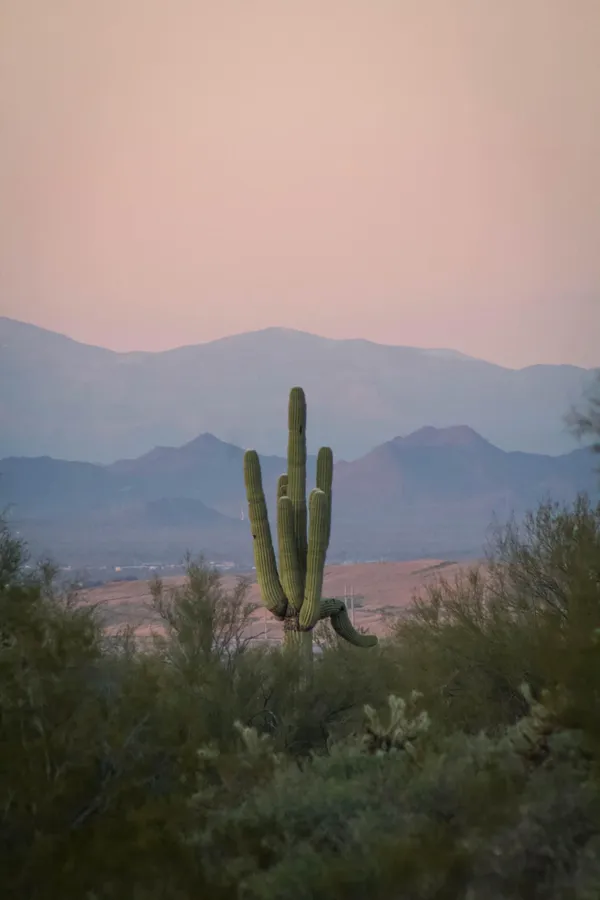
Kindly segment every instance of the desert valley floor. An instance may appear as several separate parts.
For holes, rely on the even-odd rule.
[[[469,567],[469,562],[457,563],[445,560],[420,559],[400,562],[379,562],[326,567],[323,596],[343,596],[353,590],[355,597],[355,625],[379,636],[385,635],[393,621],[409,606],[412,598],[427,586],[441,577],[453,579],[460,570]],[[160,621],[150,606],[150,587],[148,581],[112,582],[86,592],[85,597],[87,601],[98,605],[108,632],[115,632],[127,624],[133,626],[140,638],[160,629]],[[282,627],[259,607],[253,618],[251,636],[259,640],[280,640]],[[261,600],[257,584],[251,583],[248,599],[254,604]],[[166,588],[183,584],[183,576],[163,579]],[[235,585],[237,576],[223,575],[223,583],[226,587]]]

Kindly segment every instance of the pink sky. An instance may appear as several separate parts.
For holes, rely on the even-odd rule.
[[[115,349],[160,349],[275,324],[337,337],[363,337],[388,343],[449,347],[509,365],[551,361],[600,366],[600,2],[596,0],[53,0],[0,0],[0,312]]]

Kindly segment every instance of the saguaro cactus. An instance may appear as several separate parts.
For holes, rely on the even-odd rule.
[[[352,625],[344,602],[337,598],[325,598],[321,596],[326,555],[330,539],[333,467],[333,458],[331,448],[321,447],[317,459],[316,487],[310,494],[307,517],[306,488],[306,403],[303,389],[296,387],[290,391],[289,406],[288,471],[279,478],[277,494],[277,529],[279,553],[279,572],[277,566],[263,487],[260,463],[256,450],[247,450],[244,457],[244,472],[257,578],[264,604],[271,613],[284,624],[285,645],[302,647],[310,653],[312,646],[312,631],[319,620],[329,618],[334,629],[342,638],[359,647],[370,647],[377,643],[376,637],[359,633]]]

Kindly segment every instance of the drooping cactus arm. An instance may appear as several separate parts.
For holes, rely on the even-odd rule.
[[[325,598],[321,600],[319,618],[321,619],[330,618],[332,626],[338,635],[354,646],[364,648],[368,648],[376,645],[378,642],[377,636],[362,634],[355,629],[349,617],[345,603],[341,600],[337,598]]]
[[[377,637],[373,635],[362,634],[355,629],[351,621],[345,606],[340,612],[331,616],[331,623],[334,630],[338,635],[350,643],[358,647],[367,648],[374,646],[378,643]]]
[[[255,450],[247,450],[244,456],[244,473],[253,545],[257,579],[264,604],[271,613],[282,620],[285,616],[287,605],[287,599],[279,578],[274,551],[262,481],[262,477],[259,459]]]
[[[288,412],[288,450],[287,495],[293,504],[295,537],[299,567],[304,576],[306,569],[307,539],[306,471],[306,402],[303,388],[295,387],[290,392]]]
[[[303,602],[299,618],[300,627],[304,630],[312,629],[319,619],[321,595],[327,547],[327,540],[329,509],[328,501],[325,493],[317,488],[310,493],[310,509],[308,549],[307,554],[307,568]]]
[[[334,614],[338,613],[345,607],[345,603],[340,598],[322,598],[321,601],[319,615],[319,619],[322,620],[330,617]]]

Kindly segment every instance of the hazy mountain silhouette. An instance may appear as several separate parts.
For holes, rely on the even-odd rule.
[[[205,431],[238,446],[255,446],[263,454],[285,453],[285,425],[289,387],[299,383],[305,388],[309,406],[309,450],[314,453],[322,443],[331,445],[342,458],[355,459],[395,433],[410,433],[426,425],[445,427],[464,421],[502,449],[559,454],[576,446],[564,425],[564,414],[579,401],[593,374],[575,366],[537,365],[514,371],[449,350],[432,350],[380,345],[364,340],[333,340],[287,329],[273,328],[159,353],[119,353],[86,345],[34,326],[0,317],[0,377],[2,381],[0,455],[41,455],[107,463],[121,458],[140,456],[148,446],[186,443]]]
[[[504,523],[513,513],[518,518],[545,499],[568,503],[580,491],[598,496],[598,479],[591,453],[583,448],[558,457],[546,455],[503,451],[466,426],[444,429],[424,428],[404,438],[398,437],[378,447],[357,461],[337,464],[335,473],[335,541],[331,549],[354,557],[359,553],[370,556],[393,556],[400,547],[411,546],[415,555],[452,554],[456,556],[478,553],[493,519]],[[366,512],[362,536],[351,524]]]
[[[243,474],[243,449],[220,440],[211,434],[204,433],[181,447],[159,447],[136,459],[118,461],[107,467],[108,472],[115,477],[120,486],[120,493],[149,500],[169,496],[177,496],[201,499],[205,503],[229,516],[239,517],[246,504]],[[275,456],[261,456],[264,488],[267,494],[274,494],[278,476],[287,469],[285,459]],[[314,477],[315,457],[309,457],[307,464],[307,474],[309,478]]]
[[[40,458],[10,458],[0,461],[0,507],[12,506],[11,516],[25,537],[32,538],[34,548],[64,558],[66,554],[79,559],[132,556],[177,561],[187,549],[250,563],[252,551],[243,481],[243,450],[205,433],[180,447],[158,447],[136,459],[122,460],[108,466]],[[334,516],[330,559],[406,558],[425,555],[466,556],[480,553],[491,518],[506,520],[513,512],[519,516],[545,498],[569,502],[581,490],[597,497],[598,483],[591,452],[581,449],[558,457],[501,450],[465,425],[439,429],[427,426],[405,437],[395,437],[353,462],[336,462],[334,478]],[[287,466],[282,457],[262,457],[265,490],[272,517],[278,476]],[[314,461],[311,456],[308,468],[309,488],[314,484]]]

